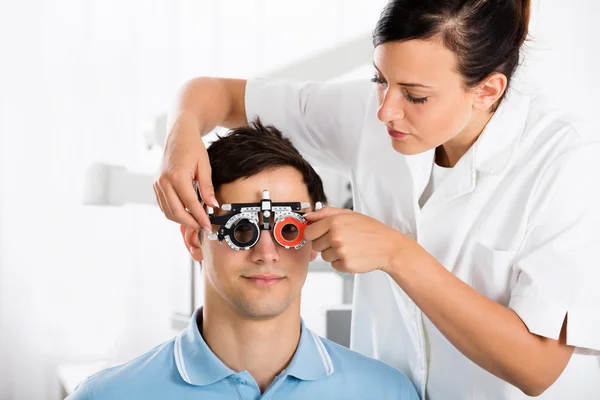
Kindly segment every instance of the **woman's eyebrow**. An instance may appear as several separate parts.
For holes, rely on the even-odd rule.
[[[413,87],[426,88],[430,89],[433,87],[431,86],[430,86],[418,83],[408,83],[398,82],[397,84],[401,86],[409,87]],[[379,69],[373,61],[373,65],[374,67],[380,75],[383,75]]]

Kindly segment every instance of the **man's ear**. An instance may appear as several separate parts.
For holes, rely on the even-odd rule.
[[[497,103],[505,92],[508,82],[506,77],[504,74],[495,72],[491,74],[480,83],[476,90],[476,95],[473,107],[479,111],[489,111],[493,105]]]
[[[203,256],[200,243],[200,240],[198,236],[198,231],[189,228],[184,225],[180,225],[180,229],[186,248],[192,257],[195,261],[200,262],[203,260]],[[199,233],[202,234],[202,232]]]

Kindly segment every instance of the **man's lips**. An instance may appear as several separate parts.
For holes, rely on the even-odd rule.
[[[259,275],[244,276],[244,278],[255,284],[259,286],[269,286],[274,285],[282,281],[285,278],[279,275],[267,274],[261,274]]]
[[[278,279],[282,279],[283,277],[279,275],[273,274],[261,274],[257,275],[245,276],[246,278],[253,279],[261,279],[265,280]]]

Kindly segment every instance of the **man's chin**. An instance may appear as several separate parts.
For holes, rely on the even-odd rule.
[[[264,299],[260,301],[243,302],[243,304],[237,304],[236,307],[240,313],[245,318],[255,320],[267,320],[275,318],[283,314],[289,307],[288,302],[280,301],[265,301]]]

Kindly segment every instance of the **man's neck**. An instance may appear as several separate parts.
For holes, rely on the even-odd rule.
[[[200,329],[205,342],[217,357],[227,366],[237,372],[248,371],[256,381],[262,393],[266,390],[278,374],[287,367],[293,356],[299,343],[301,328],[299,301],[290,306],[283,314],[268,320],[252,320],[240,317],[231,307],[212,307],[206,303],[203,309],[203,320]]]

